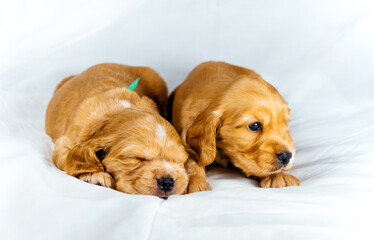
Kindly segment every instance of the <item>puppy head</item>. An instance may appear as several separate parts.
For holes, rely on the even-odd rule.
[[[287,104],[274,87],[261,79],[250,79],[247,77],[241,77],[225,94],[216,105],[211,105],[191,126],[187,133],[187,141],[192,143],[192,147],[198,152],[203,163],[207,163],[216,157],[216,149],[220,150],[216,160],[230,159],[233,165],[241,169],[246,175],[265,176],[278,172],[289,170],[293,164],[295,152],[292,139],[288,131],[287,123],[290,119]]]
[[[179,136],[175,130],[168,122],[158,115],[136,109],[129,109],[131,110],[118,114],[104,126],[100,135],[101,146],[96,152],[105,168],[105,171],[109,173],[114,177],[117,190],[127,193],[134,194],[139,194],[154,195],[165,198],[173,194],[183,194],[187,188],[188,179],[184,164],[188,157],[180,140]]]
[[[160,115],[154,102],[145,96],[141,97],[136,93],[118,88],[85,100],[75,118],[76,125],[73,129],[78,129],[80,135],[75,140],[76,146],[72,147],[67,156],[67,166],[65,170],[69,175],[76,176],[87,172],[104,171],[111,174],[115,181],[115,188],[120,191],[131,194],[139,194],[154,195],[165,198],[173,194],[183,194],[187,188],[188,178],[184,165],[188,156],[175,129],[164,119]]]

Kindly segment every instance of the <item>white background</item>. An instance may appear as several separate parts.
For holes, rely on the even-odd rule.
[[[294,0],[274,1],[173,0],[143,1],[47,1],[36,0],[32,1],[0,1],[0,225],[1,239],[234,239],[347,239],[352,238],[371,239],[374,192],[374,7],[373,1],[300,1]],[[207,60],[221,60],[253,69],[277,88],[289,103],[292,113],[291,131],[297,150],[296,166],[291,172],[301,180],[301,186],[281,189],[260,189],[255,182],[233,171],[216,169],[209,172],[209,181],[213,191],[173,197],[166,201],[152,196],[134,196],[84,183],[66,175],[49,163],[53,145],[44,132],[44,119],[46,107],[55,87],[62,78],[78,73],[95,64],[105,62],[150,66],[160,73],[167,82],[170,91],[180,84],[195,65]]]

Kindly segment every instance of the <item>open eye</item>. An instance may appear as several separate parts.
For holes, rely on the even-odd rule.
[[[260,123],[256,122],[250,125],[248,125],[248,128],[252,131],[256,131],[261,130],[261,126]]]

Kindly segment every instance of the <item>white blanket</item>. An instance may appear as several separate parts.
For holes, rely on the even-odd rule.
[[[200,1],[165,1],[72,1],[38,1],[1,1],[0,7],[0,239],[179,239],[373,239],[374,189],[374,9],[371,1],[224,1],[220,0]],[[292,110],[290,127],[297,151],[296,164],[291,173],[301,179],[301,186],[278,189],[261,189],[256,182],[232,170],[212,169],[208,173],[212,191],[170,197],[167,201],[153,196],[130,195],[82,182],[56,169],[50,161],[53,144],[44,131],[45,110],[55,87],[62,78],[82,71],[94,64],[106,62],[151,66],[163,76],[171,90],[181,83],[194,66],[205,60],[221,60],[253,69],[278,89],[288,102]]]

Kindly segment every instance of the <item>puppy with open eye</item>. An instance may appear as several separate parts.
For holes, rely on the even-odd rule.
[[[274,87],[265,81],[254,71],[222,62],[205,62],[193,69],[184,82],[174,90],[169,99],[168,115],[169,119],[181,135],[183,144],[187,147],[191,157],[186,161],[186,168],[190,177],[188,192],[204,191],[210,189],[205,177],[205,167],[215,162],[225,167],[231,164],[240,169],[246,176],[255,176],[259,178],[261,187],[282,187],[299,185],[299,180],[295,177],[284,172],[292,168],[295,156],[295,149],[287,126],[290,111],[286,102]]]
[[[46,116],[46,131],[55,144],[52,159],[56,166],[68,174],[90,183],[112,188],[131,194],[139,194],[154,195],[165,198],[173,194],[182,194],[187,190],[188,178],[184,165],[188,156],[178,134],[171,124],[159,114],[165,114],[167,99],[167,88],[163,79],[153,70],[147,67],[134,67],[117,64],[99,64],[88,69],[80,74],[66,78],[58,85],[48,106]],[[141,77],[138,85],[133,92],[126,88],[139,77]]]

